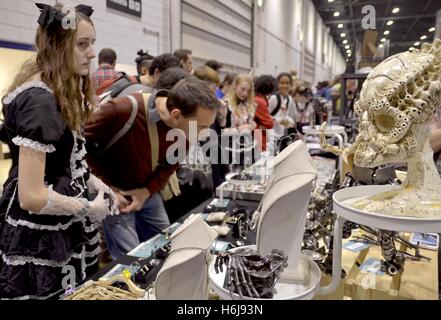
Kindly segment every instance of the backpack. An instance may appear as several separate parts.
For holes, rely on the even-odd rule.
[[[119,96],[121,92],[129,87],[134,84],[139,84],[139,78],[135,76],[129,76],[125,73],[121,73],[121,75],[112,79],[107,80],[101,84],[101,85],[97,90],[97,94],[100,98],[100,104],[107,102]]]
[[[281,93],[276,93],[275,95],[277,99],[277,105],[276,107],[271,114],[272,118],[273,117],[280,111],[282,103],[282,98],[280,94]],[[288,100],[287,105],[288,107],[291,102],[290,99],[290,96],[288,96]]]
[[[145,109],[150,141],[152,154],[152,169],[155,170],[158,165],[159,142],[156,124],[149,119],[148,108],[154,103],[156,95],[161,91],[158,91],[154,94],[143,94],[144,105]],[[114,145],[130,130],[134,123],[139,109],[138,101],[132,95],[127,96],[132,105],[132,110],[129,118],[120,130],[116,133],[103,150],[103,152],[107,151]],[[179,196],[181,193],[179,186],[179,181],[175,172],[170,178],[164,189],[160,191],[162,197],[166,202],[175,196]]]

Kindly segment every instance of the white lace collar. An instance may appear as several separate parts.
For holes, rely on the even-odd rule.
[[[14,90],[6,95],[3,99],[3,104],[6,105],[10,104],[19,94],[31,88],[41,88],[46,90],[52,93],[52,90],[42,81],[38,80],[34,80],[34,81],[27,82],[18,87]]]

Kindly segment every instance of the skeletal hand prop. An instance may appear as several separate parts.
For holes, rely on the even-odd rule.
[[[226,265],[226,280],[229,292],[234,301],[233,293],[237,293],[242,300],[244,296],[252,298],[272,298],[272,291],[284,269],[288,266],[288,258],[281,250],[273,250],[267,257],[262,257],[257,251],[250,249],[240,249],[235,252],[225,252],[218,255],[215,264],[215,269],[216,273],[223,272],[223,265]]]

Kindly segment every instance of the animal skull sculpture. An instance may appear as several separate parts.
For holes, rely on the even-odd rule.
[[[430,130],[425,126],[433,117],[437,109],[441,107],[441,41],[437,39],[432,45],[424,44],[421,50],[400,53],[387,59],[374,69],[364,84],[359,99],[354,108],[359,119],[359,133],[354,144],[345,150],[330,150],[343,152],[345,159],[351,159],[356,166],[371,168],[394,162],[408,162],[408,176],[403,188],[386,194],[381,194],[369,199],[358,201],[355,206],[366,211],[393,215],[425,217],[441,217],[441,181],[433,161],[433,152],[430,146]],[[327,143],[322,135],[322,146]]]

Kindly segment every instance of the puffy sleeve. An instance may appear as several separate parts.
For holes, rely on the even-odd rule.
[[[50,92],[40,88],[32,88],[21,94],[14,101],[15,106],[14,109],[17,135],[11,140],[15,145],[20,146],[28,147],[40,152],[51,153],[56,151],[54,146],[61,138],[67,126],[61,114],[58,110],[55,98]]]

